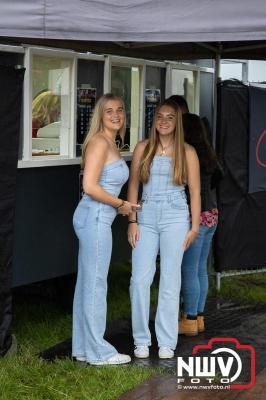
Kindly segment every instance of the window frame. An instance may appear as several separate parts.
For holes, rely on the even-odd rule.
[[[111,91],[111,74],[113,66],[120,67],[138,67],[140,70],[140,81],[139,94],[140,98],[139,109],[138,132],[138,141],[143,140],[144,136],[144,122],[145,122],[144,118],[145,104],[144,100],[145,90],[145,68],[147,61],[143,59],[134,58],[110,55],[106,55],[105,71],[104,75],[105,75],[104,83],[105,82],[104,88],[104,92],[107,93]],[[132,157],[133,151],[121,151],[121,156],[123,156],[126,160],[130,160]]]
[[[166,78],[166,98],[171,96],[173,94],[172,90],[173,70],[177,69],[178,70],[190,71],[193,72],[195,78],[195,82],[194,97],[195,100],[194,105],[194,113],[198,114],[199,116],[200,106],[200,76],[201,72],[205,72],[214,74],[214,68],[202,67],[193,64],[185,63],[179,63],[168,61],[166,61],[167,65]]]
[[[76,156],[76,138],[77,132],[76,128],[77,104],[77,99],[76,94],[77,86],[78,60],[80,59],[94,61],[101,61],[105,64],[105,57],[102,55],[96,55],[88,53],[79,53],[72,50],[65,50],[53,48],[32,46],[27,46],[22,50],[25,54],[24,61],[25,72],[23,92],[23,139],[22,160],[18,160],[18,167],[21,168],[42,167],[66,165],[76,165],[80,164],[81,158]],[[32,78],[31,71],[33,56],[35,55],[58,57],[68,59],[71,61],[70,70],[70,77],[69,81],[70,89],[70,127],[68,141],[68,155],[39,156],[32,156]]]
[[[25,50],[25,64],[26,72],[24,80],[24,118],[23,141],[22,163],[25,161],[32,162],[36,165],[45,161],[72,159],[74,158],[73,145],[74,142],[72,133],[74,129],[74,100],[73,95],[76,64],[75,51],[69,51],[46,48],[32,47],[27,47]],[[68,145],[68,155],[32,156],[32,97],[32,70],[33,58],[35,55],[53,57],[58,59],[63,58],[70,61],[70,76],[69,80],[70,90],[69,94],[70,98],[70,106],[69,135],[67,139]]]
[[[8,52],[15,53],[24,54],[25,52],[24,48],[22,46],[8,45],[0,44],[0,52]]]

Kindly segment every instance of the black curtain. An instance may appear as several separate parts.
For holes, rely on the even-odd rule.
[[[16,175],[18,156],[19,137],[20,125],[20,116],[22,100],[22,89],[23,85],[24,69],[17,69],[14,67],[0,66],[0,169],[0,356],[4,355],[10,346],[11,342],[10,327],[12,315],[12,298],[11,294],[12,274],[12,263],[13,239],[16,179]]]
[[[250,161],[253,156],[253,150],[250,140],[251,136],[250,122],[254,120],[253,114],[257,107],[250,108],[250,88],[238,81],[225,81],[218,84],[217,141],[217,153],[224,166],[225,176],[218,188],[218,194],[219,222],[215,238],[214,252],[215,256],[215,266],[217,271],[222,271],[226,269],[234,269],[258,267],[264,267],[266,263],[266,248],[265,244],[266,232],[266,192],[262,192],[249,193],[249,181],[256,172],[250,168]]]
[[[249,146],[250,150],[249,157],[249,193],[253,193],[266,191],[266,112],[266,87],[251,86],[249,87],[250,109],[250,131]]]

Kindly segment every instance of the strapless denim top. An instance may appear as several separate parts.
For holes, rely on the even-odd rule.
[[[147,197],[151,197],[173,195],[184,191],[185,189],[183,185],[176,185],[173,183],[172,162],[172,158],[167,156],[155,156],[152,162],[150,170],[150,177],[147,183],[143,185],[143,198]]]

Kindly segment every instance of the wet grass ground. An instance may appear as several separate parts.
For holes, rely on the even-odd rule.
[[[210,294],[214,296],[216,295],[222,299],[228,299],[243,302],[248,302],[255,303],[266,302],[266,273],[252,273],[252,274],[232,276],[233,277],[223,277],[221,281],[221,288],[220,292],[217,292],[214,281],[210,279],[211,283],[210,288]]]
[[[18,356],[0,360],[0,400],[57,400],[66,399],[73,400],[115,400],[123,393],[151,376],[162,372],[153,369],[130,366],[118,367],[92,367],[74,362],[69,358],[51,363],[42,360],[36,355],[41,351],[71,337],[71,313],[54,297],[50,288],[43,289],[42,285],[38,285],[33,289],[29,290],[25,288],[14,292],[14,307],[13,330],[17,337],[19,346]],[[219,299],[237,300],[239,302],[266,302],[266,273],[256,274],[223,278]],[[130,263],[113,264],[110,270],[108,308],[108,321],[130,317],[130,304],[128,291],[130,276]],[[158,275],[156,277],[151,296],[153,306],[156,305],[158,281]],[[210,295],[216,295],[216,290],[212,283],[210,290]],[[67,298],[69,293],[62,291]]]
[[[129,366],[96,367],[86,366],[82,363],[76,363],[69,358],[51,363],[45,362],[37,356],[39,352],[71,337],[71,313],[55,301],[53,294],[54,290],[48,285],[39,284],[28,288],[20,289],[14,293],[14,300],[13,331],[17,337],[19,349],[18,355],[13,358],[5,358],[0,360],[0,400],[60,400],[64,399],[71,400],[112,400],[117,399],[119,395],[138,384],[150,376],[158,372],[151,369]],[[123,318],[130,318],[130,304],[128,291],[130,275],[130,263],[112,265],[110,272],[109,287],[108,321]],[[156,286],[152,291],[153,305],[156,300]]]

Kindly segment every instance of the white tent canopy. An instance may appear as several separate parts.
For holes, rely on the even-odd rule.
[[[266,5],[265,0],[152,0],[66,0],[62,2],[58,0],[0,0],[0,36],[9,37],[78,40],[94,41],[151,42],[200,42],[266,40]]]

